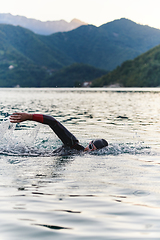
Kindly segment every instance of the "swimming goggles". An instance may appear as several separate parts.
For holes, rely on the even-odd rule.
[[[89,147],[90,150],[93,150],[94,148],[94,146],[92,142],[91,142],[88,147]]]

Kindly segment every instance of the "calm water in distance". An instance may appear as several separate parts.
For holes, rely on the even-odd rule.
[[[28,89],[1,89],[0,89],[0,219],[1,224],[0,233],[0,239],[5,240],[52,239],[61,240],[78,240],[83,239],[104,240],[160,239],[160,88],[150,89],[65,89]],[[85,146],[91,140],[97,138],[105,138],[109,143],[108,148],[97,152],[70,156],[53,156],[51,151],[61,145],[60,141],[48,126],[33,122],[24,122],[18,125],[9,123],[8,116],[15,111],[24,112],[40,113],[54,116],[78,138],[81,144]]]

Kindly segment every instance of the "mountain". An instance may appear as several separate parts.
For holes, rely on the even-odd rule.
[[[86,25],[88,23],[85,23],[77,19],[74,19],[70,22],[69,23],[64,20],[54,21],[49,21],[43,22],[39,20],[28,18],[27,18],[23,16],[13,16],[12,14],[8,13],[0,13],[0,24],[10,24],[16,26],[20,26],[28,29],[32,31],[37,34],[46,35],[52,34],[56,32],[60,32],[69,31],[74,29],[82,25]]]
[[[73,63],[70,59],[65,57],[63,53],[59,50],[58,49],[54,50],[49,47],[44,42],[40,40],[39,35],[34,34],[33,32],[27,29],[23,28],[19,26],[16,27],[11,25],[1,24],[0,25],[0,44],[1,42],[0,48],[3,52],[3,53],[0,58],[1,59],[7,61],[11,60],[16,64],[23,59],[27,62],[29,61],[36,65],[48,67],[48,68],[59,69],[67,65],[69,65]]]
[[[82,63],[101,69],[108,71],[112,70],[121,65],[124,61],[133,59],[139,55],[160,44],[160,30],[138,24],[126,19],[120,19],[103,25],[99,27],[91,25],[82,26],[69,32],[57,33],[46,36],[36,34],[29,30],[23,27],[4,24],[0,24],[0,86],[13,86],[18,84],[22,86],[27,86],[27,82],[29,82],[29,86],[41,86],[43,80],[47,79],[56,72],[75,63]],[[51,86],[51,80],[47,80],[49,85]],[[27,81],[24,85],[23,81]],[[22,83],[19,83],[20,79]]]
[[[120,85],[126,87],[155,87],[160,86],[160,45],[143,54],[133,60],[129,60],[123,63],[122,65],[106,75],[94,80],[92,83],[92,86],[95,87],[109,86],[109,85],[118,83]]]
[[[17,26],[13,26],[0,23],[1,39],[4,45],[8,45],[16,51],[38,66],[44,66],[48,68],[57,69],[68,66],[74,63],[81,63],[88,64],[97,68],[104,69],[108,71],[112,70],[127,60],[132,59],[154,47],[160,43],[160,30],[138,24],[126,19],[120,19],[103,25],[99,27],[91,25],[80,26],[80,27],[68,32],[61,32],[49,35],[49,36],[38,35],[27,29]]]
[[[74,30],[68,32],[58,33],[53,34],[49,36],[39,36],[42,41],[53,50],[57,50],[57,49],[63,53],[63,56],[70,61],[75,62],[88,64],[96,67],[108,70],[112,70],[122,63],[127,60],[132,59],[154,47],[160,43],[160,30],[146,26],[140,25],[127,19],[120,19],[103,25],[98,27],[92,25],[82,26]]]

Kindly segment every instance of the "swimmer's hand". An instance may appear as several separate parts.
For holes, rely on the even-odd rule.
[[[18,123],[28,120],[32,120],[33,116],[32,114],[26,113],[13,113],[10,117],[10,122],[13,123]]]

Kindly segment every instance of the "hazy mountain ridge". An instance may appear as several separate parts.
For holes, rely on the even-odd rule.
[[[52,21],[47,21],[43,22],[39,20],[34,19],[25,17],[23,16],[13,16],[12,14],[8,13],[0,13],[0,24],[10,24],[16,26],[20,26],[28,29],[32,31],[37,34],[47,35],[52,34],[58,32],[69,31],[74,29],[82,25],[87,25],[87,23],[85,23],[77,19],[74,19],[70,22],[64,21],[66,20]]]

